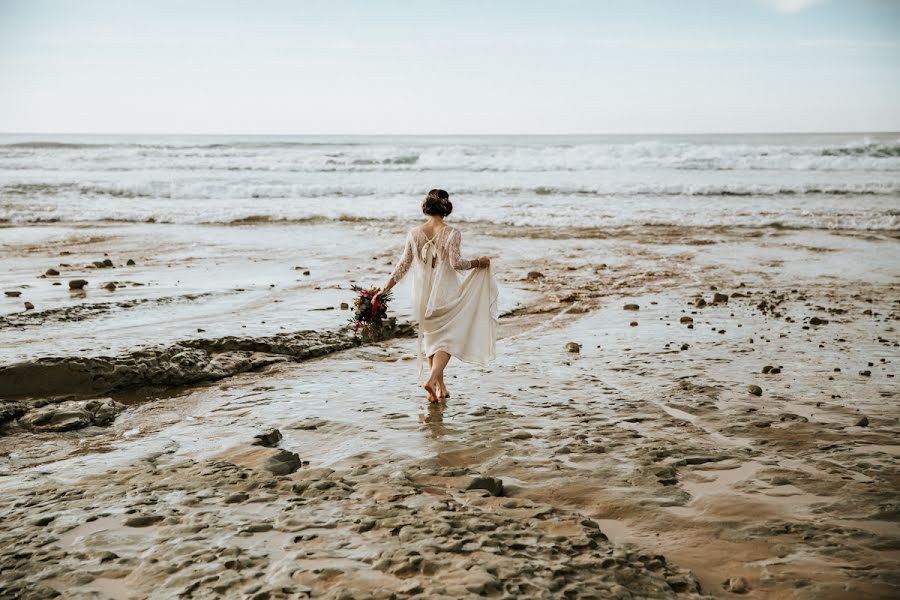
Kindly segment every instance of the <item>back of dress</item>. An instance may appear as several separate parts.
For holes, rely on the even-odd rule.
[[[497,327],[497,313],[496,306],[498,291],[492,268],[476,268],[479,261],[463,259],[461,255],[461,232],[457,229],[446,224],[429,238],[420,227],[413,228],[408,234],[403,256],[390,277],[399,282],[411,267],[413,272],[412,291],[413,306],[419,325],[419,366],[420,380],[422,374],[423,356],[430,356],[441,350],[464,361],[482,365],[494,358]],[[470,270],[461,282],[458,270]]]

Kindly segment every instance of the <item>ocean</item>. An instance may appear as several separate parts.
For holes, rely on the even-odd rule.
[[[0,221],[10,223],[118,221],[123,222],[221,223],[390,219],[418,219],[421,198],[435,186],[450,191],[456,222],[486,222],[501,225],[612,228],[651,224],[706,227],[733,226],[870,230],[897,230],[900,222],[900,134],[860,134],[504,136],[214,136],[0,135]]]

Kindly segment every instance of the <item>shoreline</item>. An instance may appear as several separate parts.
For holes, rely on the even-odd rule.
[[[729,598],[740,585],[765,598],[888,598],[897,593],[896,442],[895,322],[900,316],[894,236],[836,235],[829,231],[693,231],[683,227],[599,238],[506,237],[475,228],[470,239],[488,254],[503,256],[504,286],[518,290],[503,320],[499,361],[485,370],[450,365],[452,400],[443,408],[424,406],[413,376],[412,341],[403,338],[346,350],[302,363],[283,362],[200,386],[108,396],[128,408],[109,425],[60,434],[26,432],[0,438],[3,507],[19,516],[0,535],[33,558],[14,563],[29,581],[116,597],[124,584],[137,589],[250,590],[256,577],[326,595],[343,586],[364,595],[390,588],[403,597],[440,591],[452,597],[451,577],[484,591],[506,582],[544,586],[568,577],[576,597],[608,585],[612,596],[644,590],[649,597],[692,597],[695,580],[679,569],[690,567],[706,594]],[[265,299],[262,278],[241,315],[267,320],[310,302],[307,296],[288,302],[289,295],[341,283],[325,278],[288,287],[273,307]],[[134,275],[151,280],[180,265],[227,271],[219,251],[210,259],[192,259],[173,244],[170,256],[143,263]],[[368,277],[382,277],[396,257],[384,249],[387,236],[373,236],[334,273],[373,261]],[[103,248],[121,257],[137,239],[112,238],[76,246],[83,262]],[[292,265],[310,263],[316,279],[320,255],[292,261],[290,249],[268,258],[293,279]],[[111,323],[105,331],[115,331],[115,313],[45,329],[64,332]],[[294,474],[274,475],[266,465],[286,451],[301,460]],[[464,490],[478,477],[502,480],[503,495]],[[275,427],[283,437],[274,448],[247,447],[255,435]],[[38,251],[17,273],[33,272],[49,251]],[[435,502],[452,508],[449,522],[427,508]],[[551,572],[560,557],[575,563],[575,572]],[[135,515],[151,518],[143,528],[123,524]],[[205,568],[182,566],[181,544],[195,563]],[[224,565],[236,555],[247,561],[240,569]],[[151,294],[169,294],[172,285],[156,285]],[[155,330],[152,320],[127,335]],[[155,564],[140,552],[155,545]],[[278,242],[278,226],[261,227]],[[412,544],[421,555],[397,554]],[[198,322],[187,312],[182,327]],[[264,327],[246,337],[271,335]],[[368,234],[347,223],[345,231]],[[557,558],[541,553],[555,546]]]

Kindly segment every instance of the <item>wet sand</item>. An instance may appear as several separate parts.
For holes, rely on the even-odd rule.
[[[122,386],[100,395],[59,390],[13,399],[24,412],[0,436],[1,587],[8,595],[65,592],[66,597],[244,596],[401,597],[630,597],[889,598],[898,595],[897,385],[898,241],[894,234],[808,230],[641,227],[614,231],[513,228],[467,225],[468,253],[496,255],[504,302],[498,361],[487,370],[450,363],[448,404],[428,407],[415,383],[415,338],[401,337],[310,357],[257,347],[258,365],[194,386]],[[121,225],[3,229],[3,290],[22,290],[19,298],[4,298],[2,365],[33,363],[40,357],[122,358],[142,346],[170,347],[177,342],[337,330],[346,321],[347,279],[380,284],[399,250],[401,225],[367,222],[334,224],[253,224],[237,227]],[[77,403],[92,416],[85,428],[51,432],[27,415]],[[84,296],[57,289],[75,276],[90,280]],[[108,292],[92,284],[106,280],[141,282]],[[255,435],[277,428],[269,447],[252,445]],[[403,287],[394,305],[401,323],[408,317]],[[58,276],[38,277],[61,261],[73,265]],[[43,317],[25,316],[26,293]],[[110,257],[116,267],[86,267]]]

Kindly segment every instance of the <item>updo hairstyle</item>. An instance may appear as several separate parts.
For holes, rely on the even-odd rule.
[[[451,214],[453,207],[449,199],[449,194],[445,190],[439,189],[433,189],[428,192],[422,206],[423,214],[436,216],[445,217]]]

